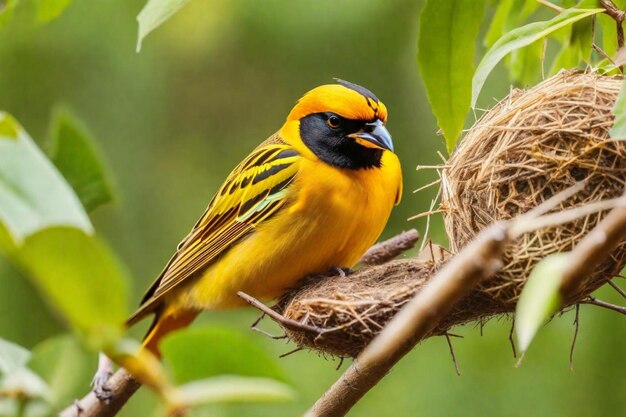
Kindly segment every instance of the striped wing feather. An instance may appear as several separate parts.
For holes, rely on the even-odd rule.
[[[297,174],[299,155],[275,134],[259,146],[242,162],[233,171],[211,201],[207,209],[186,238],[180,243],[176,252],[161,274],[146,293],[139,308],[127,322],[130,326],[159,307],[161,299],[173,289],[206,268],[222,254],[244,237],[253,232],[256,226],[276,213],[285,205],[287,188]]]

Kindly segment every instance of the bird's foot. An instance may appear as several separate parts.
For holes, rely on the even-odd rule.
[[[95,396],[102,402],[109,403],[112,397],[112,391],[108,384],[108,381],[112,374],[113,373],[106,373],[96,372],[92,381],[92,390]]]
[[[109,380],[113,372],[112,361],[107,356],[102,353],[99,354],[98,366],[97,370],[92,380],[92,390],[95,396],[102,402],[109,403],[113,397],[113,393],[108,383]]]
[[[335,267],[331,268],[331,271],[343,278],[352,273],[353,271],[351,268],[347,267]]]

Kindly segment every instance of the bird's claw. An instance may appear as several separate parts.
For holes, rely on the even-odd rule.
[[[108,383],[108,381],[112,375],[112,373],[108,371],[103,372],[99,371],[94,375],[92,382],[92,390],[97,399],[105,403],[109,403],[113,396],[112,390]]]
[[[336,272],[336,274],[343,278],[352,273],[353,272],[351,268],[343,267],[345,268],[339,267],[334,267],[333,266],[332,271]]]
[[[113,366],[112,362],[105,354],[101,352],[98,359],[98,368],[92,380],[92,390],[97,399],[108,404],[110,402],[113,396],[113,392],[108,382],[113,373]]]

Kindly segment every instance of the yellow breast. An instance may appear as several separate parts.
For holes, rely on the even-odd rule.
[[[198,282],[179,293],[180,301],[199,309],[229,308],[241,305],[241,301],[236,295],[236,291],[243,291],[257,298],[266,300],[278,297],[299,279],[310,274],[327,272],[331,267],[352,267],[366,250],[375,242],[384,228],[394,204],[399,201],[402,184],[400,165],[396,155],[385,151],[381,168],[357,170],[338,169],[321,162],[303,158],[295,182],[290,188],[290,205],[258,227],[255,232],[230,250],[218,261],[206,270]]]

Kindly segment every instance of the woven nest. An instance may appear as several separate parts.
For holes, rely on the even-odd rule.
[[[609,139],[608,131],[613,122],[611,110],[624,79],[570,71],[562,72],[527,91],[516,90],[483,116],[470,130],[442,170],[442,207],[452,253],[458,252],[483,229],[496,220],[509,219],[526,212],[558,193],[584,180],[584,189],[562,203],[554,211],[621,196],[626,176],[626,144]],[[351,276],[319,277],[309,279],[285,295],[274,309],[288,318],[325,331],[321,333],[284,328],[288,337],[299,345],[343,357],[355,357],[385,325],[431,278],[448,256],[439,249],[420,255],[420,259],[397,260],[359,272],[357,280]],[[536,262],[552,253],[570,250],[606,213],[585,216],[570,223],[525,234],[505,252],[505,267],[495,276],[484,281],[464,299],[440,322],[430,335],[445,334],[452,326],[513,312],[523,285]],[[569,303],[575,303],[612,278],[624,265],[626,251],[620,246],[611,258],[600,265]]]
[[[450,258],[450,253],[440,246],[432,244],[424,249],[417,258],[395,260],[376,266],[371,266],[358,272],[358,280],[353,275],[341,276],[315,276],[306,278],[295,288],[283,296],[274,309],[285,317],[314,328],[323,330],[323,334],[304,329],[283,328],[287,336],[300,347],[308,347],[324,353],[342,357],[356,357],[406,303],[410,301]],[[479,291],[474,291],[471,295],[460,301],[437,325],[428,336],[443,335],[452,327],[470,322],[485,320],[498,314],[513,312],[495,308],[486,295]]]
[[[296,342],[298,346],[307,346],[339,357],[355,357],[396,313],[403,306],[412,298],[434,273],[442,263],[446,252],[440,251],[437,259],[412,259],[396,260],[381,266],[370,268],[356,280],[349,276],[339,276],[311,277],[306,279],[295,289],[284,296],[275,308],[286,317],[325,331],[322,335],[314,332],[285,330],[290,339]]]
[[[526,91],[515,90],[479,120],[470,130],[442,170],[442,208],[451,251],[458,252],[483,229],[495,220],[510,219],[531,209],[550,197],[580,181],[587,182],[584,190],[562,203],[560,209],[583,205],[591,202],[618,197],[623,193],[626,174],[626,146],[624,142],[611,140],[608,132],[613,123],[612,108],[623,82],[623,77],[609,77],[590,72],[564,71]],[[599,213],[562,225],[525,234],[505,252],[505,268],[493,278],[483,282],[478,289],[499,309],[507,311],[514,307],[529,272],[538,261],[551,253],[569,251],[606,213]],[[599,266],[571,302],[578,301],[609,280],[623,268],[626,252],[623,245],[613,253],[611,258]]]

